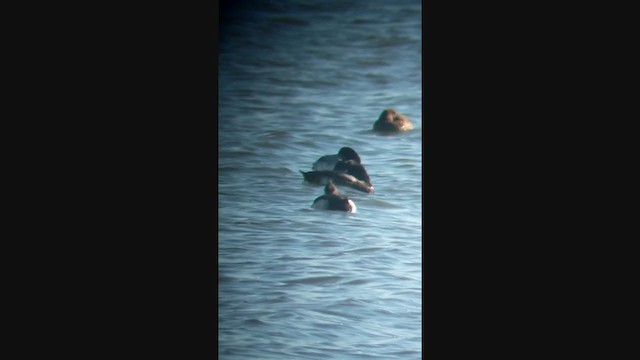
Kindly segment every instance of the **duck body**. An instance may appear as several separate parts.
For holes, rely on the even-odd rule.
[[[345,173],[351,175],[355,177],[359,180],[366,182],[370,184],[371,180],[366,170],[362,164],[356,163],[352,160],[345,161],[339,160],[336,164],[333,170],[336,171]]]
[[[354,202],[343,195],[339,193],[332,181],[329,181],[325,187],[325,194],[315,199],[312,205],[313,208],[323,210],[345,211],[351,213],[356,213],[356,206]]]
[[[359,155],[352,148],[348,147],[344,147],[339,150],[338,154],[331,155],[327,155],[320,158],[313,164],[312,169],[316,171],[327,170],[333,170],[335,166],[338,161],[342,160],[346,161],[351,160],[358,164],[361,162]]]
[[[326,185],[331,182],[337,185],[346,186],[365,193],[374,193],[374,187],[368,182],[360,180],[354,176],[346,173],[332,170],[325,170],[305,172],[300,170],[300,172],[303,176],[305,181],[311,184],[322,185]]]
[[[412,130],[414,127],[410,120],[404,115],[397,112],[393,109],[385,109],[380,115],[378,119],[373,126],[373,130],[379,132],[399,132]]]

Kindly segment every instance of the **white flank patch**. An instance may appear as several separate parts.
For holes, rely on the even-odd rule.
[[[328,208],[329,203],[328,200],[324,199],[323,199],[315,202],[312,206],[313,208],[321,210],[327,210]]]

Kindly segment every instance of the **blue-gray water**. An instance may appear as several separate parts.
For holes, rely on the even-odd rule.
[[[221,16],[219,51],[219,220],[218,331],[219,359],[421,359],[421,229],[421,164],[421,2],[413,0],[251,1],[231,0],[233,7]],[[358,151],[376,189],[372,196],[340,187],[358,206],[355,214],[310,209],[311,202],[323,193],[323,187],[307,185],[298,170],[310,171],[312,163],[323,155],[334,154],[345,145]],[[411,118],[416,130],[399,135],[383,136],[371,132],[373,123],[384,108],[393,108]]]

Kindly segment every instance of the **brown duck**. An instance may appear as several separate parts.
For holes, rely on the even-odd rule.
[[[380,115],[377,121],[374,123],[373,128],[374,131],[383,132],[399,132],[412,130],[414,128],[412,123],[406,116],[399,113],[392,109],[385,109]]]

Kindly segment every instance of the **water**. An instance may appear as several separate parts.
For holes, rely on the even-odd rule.
[[[219,218],[218,333],[220,359],[421,359],[421,200],[421,129],[421,1],[392,1],[237,1],[221,16],[219,68]],[[357,205],[355,214],[310,209],[311,202],[323,193],[323,188],[304,184],[298,170],[310,171],[312,163],[323,155],[334,154],[345,145],[357,150],[375,185],[375,194],[369,195],[340,187]],[[379,114],[388,106],[406,115],[415,123],[413,132],[383,137],[370,131]]]

